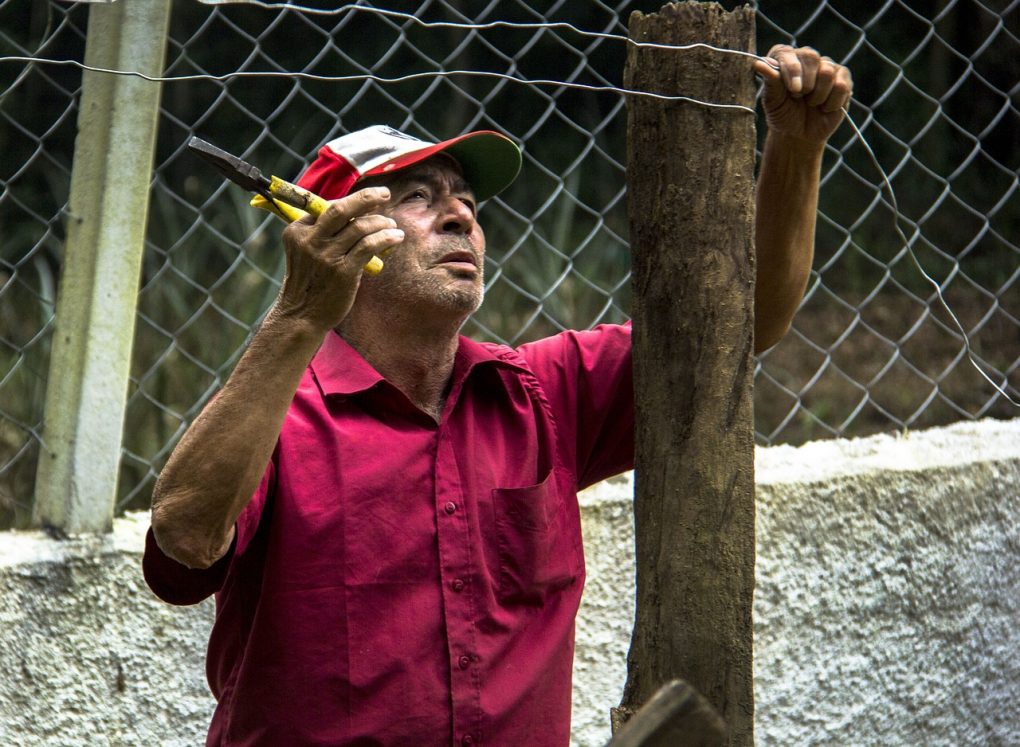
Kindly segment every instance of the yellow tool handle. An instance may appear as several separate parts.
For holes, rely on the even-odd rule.
[[[304,211],[281,202],[268,200],[260,194],[254,196],[250,202],[250,206],[266,210],[289,223],[294,222],[309,214]]]
[[[290,205],[306,211],[318,217],[328,208],[329,202],[307,190],[273,175],[270,179],[269,191],[276,198]]]
[[[279,199],[269,200],[261,195],[256,195],[249,203],[254,207],[264,209],[274,214],[289,223],[299,220],[310,213],[317,217],[328,208],[329,202],[318,196],[308,191],[284,181],[276,177],[272,177],[271,192]],[[364,272],[371,276],[376,276],[382,271],[384,264],[379,257],[373,256],[365,265]],[[300,201],[304,208],[293,205],[293,201]]]

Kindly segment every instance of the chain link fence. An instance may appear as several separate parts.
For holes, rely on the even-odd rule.
[[[526,159],[517,184],[482,208],[488,241],[487,302],[467,326],[467,335],[517,344],[558,330],[626,319],[630,301],[625,178],[626,103],[620,93],[583,90],[568,85],[621,86],[626,43],[550,27],[427,27],[400,15],[357,10],[323,15],[290,9],[180,0],[174,4],[165,75],[163,94],[117,502],[117,508],[146,507],[154,478],[186,425],[228,374],[252,328],[275,297],[283,267],[279,223],[247,206],[248,196],[196,162],[184,145],[195,134],[280,176],[296,176],[324,141],[379,121],[425,138],[446,138],[468,129],[497,128],[522,143]],[[1020,2],[961,0],[890,0],[881,4],[811,0],[758,4],[759,49],[781,42],[812,45],[852,68],[856,86],[851,112],[890,178],[898,199],[900,224],[920,262],[937,281],[968,334],[975,355],[1016,398],[1020,343],[1020,105]],[[1017,411],[971,367],[960,331],[941,310],[893,228],[896,219],[878,171],[847,125],[832,139],[824,165],[815,267],[803,306],[787,339],[759,358],[756,370],[756,434],[764,444],[915,428],[986,416],[1013,417]],[[81,77],[78,67],[7,61],[0,64],[0,446],[0,523],[22,523],[28,514],[38,454]],[[630,11],[655,12],[657,2],[528,2],[494,0],[484,4],[391,2],[387,9],[454,24],[567,22],[587,31],[625,35]],[[88,4],[5,0],[0,1],[0,55],[83,60]],[[474,74],[481,71],[560,85],[528,84]],[[399,82],[380,82],[410,73],[431,74]]]

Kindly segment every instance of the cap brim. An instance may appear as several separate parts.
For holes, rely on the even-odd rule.
[[[463,170],[464,177],[470,185],[478,201],[486,200],[502,191],[512,183],[519,173],[522,163],[521,151],[514,142],[502,134],[492,131],[475,131],[398,157],[366,172],[363,176],[389,173],[418,163],[438,153],[446,152],[457,160]]]

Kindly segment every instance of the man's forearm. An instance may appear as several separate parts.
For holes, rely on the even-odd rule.
[[[278,313],[274,307],[260,327],[226,384],[188,429],[161,473],[153,494],[152,525],[156,541],[167,555],[189,567],[207,567],[226,553],[233,538],[235,521],[257,488],[270,459],[290,403],[306,367],[324,338],[321,331]]]
[[[348,313],[357,294],[364,266],[373,255],[380,255],[404,239],[393,220],[376,212],[391,198],[387,187],[365,189],[334,201],[320,216],[293,222],[282,233],[288,265],[279,296],[222,390],[187,430],[161,474],[153,493],[152,526],[157,543],[166,554],[189,567],[207,567],[227,553],[234,535],[234,523],[257,489],[270,459],[287,412],[305,370],[329,330],[337,327]]]
[[[771,133],[767,135],[757,187],[755,231],[756,235],[755,352],[761,352],[776,343],[786,332],[803,295],[810,272],[812,262],[821,164],[824,145]]]

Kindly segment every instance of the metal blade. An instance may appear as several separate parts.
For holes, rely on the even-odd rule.
[[[270,180],[262,174],[258,168],[196,137],[191,137],[187,145],[190,150],[215,168],[225,177],[249,191],[267,196],[269,192]]]

